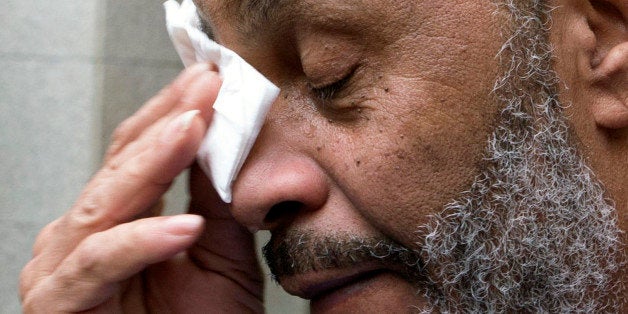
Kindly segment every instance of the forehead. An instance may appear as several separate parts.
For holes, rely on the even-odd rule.
[[[209,16],[219,16],[236,18],[239,20],[250,19],[260,21],[267,19],[271,11],[275,12],[279,9],[292,5],[299,1],[291,0],[228,0],[224,1],[210,0],[194,0],[198,8],[205,14]]]
[[[347,27],[353,24],[362,26],[379,21],[385,16],[388,21],[396,16],[404,16],[411,11],[412,1],[360,0],[347,0],[343,1],[331,0],[229,0],[225,1],[209,0],[195,0],[200,12],[201,18],[216,29],[225,24],[233,28],[243,35],[250,35],[256,32],[276,30],[278,28],[284,29],[300,25],[293,25],[297,22],[306,22],[312,24]]]
[[[234,27],[242,33],[249,33],[263,25],[268,24],[269,21],[281,21],[277,18],[282,12],[289,11],[294,11],[290,9],[299,1],[293,0],[227,0],[223,1],[217,0],[195,0],[202,20],[208,25],[214,28],[218,25],[226,24]]]

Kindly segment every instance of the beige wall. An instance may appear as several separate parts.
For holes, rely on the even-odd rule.
[[[111,132],[118,123],[133,112],[147,99],[173,78],[182,68],[168,39],[163,22],[162,0],[59,0],[55,1],[33,0],[7,0],[0,11],[0,127],[0,244],[0,313],[20,313],[17,295],[17,275],[30,256],[30,248],[39,229],[66,210],[72,203],[89,177],[97,168]],[[305,303],[288,297],[271,283],[267,295],[269,313],[307,313]],[[184,177],[168,196],[170,212],[178,212],[185,204]]]

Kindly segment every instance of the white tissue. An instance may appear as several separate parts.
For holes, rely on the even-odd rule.
[[[200,22],[195,5],[191,0],[185,0],[180,4],[174,0],[169,0],[164,3],[167,27],[171,39],[185,66],[189,66],[198,62],[214,62],[218,67],[223,83],[213,107],[214,109],[213,120],[197,154],[198,163],[211,180],[220,197],[227,203],[231,203],[231,186],[253,145],[271,105],[279,94],[279,89],[234,52],[216,43],[200,30]]]

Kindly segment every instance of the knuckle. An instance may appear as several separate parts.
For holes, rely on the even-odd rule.
[[[58,229],[60,219],[57,219],[46,225],[42,230],[41,230],[37,236],[33,245],[33,257],[38,256],[49,243],[53,238],[54,240],[55,236],[59,231],[59,227]]]
[[[104,165],[98,173],[99,177],[104,179],[106,178],[110,178],[115,175],[125,162],[124,158],[120,155],[113,154],[111,155],[107,155]]]
[[[128,138],[130,134],[131,127],[133,120],[133,116],[127,118],[116,127],[112,134],[111,139],[112,144],[118,143],[121,144],[127,141]]]
[[[40,299],[41,289],[41,283],[45,281],[44,279],[49,277],[51,273],[40,270],[39,262],[35,259],[33,259],[26,264],[20,273],[18,285],[18,293],[21,304],[25,313],[37,312],[33,310],[38,302],[34,302]]]
[[[99,231],[108,227],[108,225],[105,225],[106,221],[105,215],[93,202],[88,204],[84,204],[75,208],[72,214],[67,217],[68,225],[75,230],[79,231],[84,230],[85,232],[92,231]]]
[[[113,132],[111,137],[111,141],[106,153],[106,160],[118,154],[128,143],[130,139],[132,132],[132,127],[134,119],[133,116],[128,118],[119,124]]]
[[[162,178],[160,171],[147,171],[147,164],[143,162],[136,162],[132,163],[129,163],[128,167],[125,167],[124,175],[129,182],[135,182],[142,186],[154,186],[167,188],[172,182],[172,179],[166,177]]]
[[[136,182],[137,184],[144,185],[150,183],[150,178],[146,173],[142,166],[136,163],[131,163],[125,169],[124,173],[125,179],[129,182]]]
[[[63,281],[70,285],[75,281],[70,278],[97,278],[101,267],[102,258],[101,253],[103,245],[104,245],[102,237],[99,232],[85,239],[76,249],[74,259],[70,265],[71,268],[61,272],[62,277],[66,279]]]
[[[67,287],[87,282],[106,282],[109,274],[114,270],[124,266],[126,255],[131,254],[134,250],[134,242],[135,234],[132,229],[127,235],[117,236],[109,230],[93,234],[81,242],[71,257],[58,274],[60,280]],[[113,237],[116,241],[112,241]]]
[[[119,154],[121,151],[123,147],[120,142],[116,140],[112,140],[112,142],[107,149],[105,153],[105,157],[104,158],[105,162],[107,162],[115,156]]]
[[[111,221],[110,214],[107,209],[108,199],[108,194],[103,188],[108,179],[102,168],[98,175],[98,179],[94,179],[83,192],[68,212],[44,228],[38,237],[41,241],[35,243],[35,253],[38,254],[48,243],[52,239],[58,239],[66,232],[71,231],[73,235],[81,237],[100,231],[104,230],[116,224],[116,221]]]
[[[94,190],[86,192],[70,211],[70,213],[62,217],[65,225],[75,230],[88,230],[92,232],[103,230],[111,226],[107,222],[108,219],[107,212],[104,207],[102,196]]]
[[[32,260],[26,264],[20,273],[18,285],[18,289],[20,300],[25,300],[28,293],[31,289],[34,284],[33,275],[33,270],[32,270],[34,262]]]

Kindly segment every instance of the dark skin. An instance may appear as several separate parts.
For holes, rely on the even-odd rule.
[[[215,99],[221,83],[212,65],[191,67],[118,128],[103,165],[68,212],[42,230],[34,246],[34,258],[22,271],[20,291],[25,312],[208,312],[263,312],[262,281],[250,230],[307,229],[327,233],[338,231],[364,236],[384,235],[410,247],[416,246],[414,229],[471,183],[498,109],[489,96],[498,65],[494,57],[504,40],[499,33],[501,23],[491,4],[471,2],[398,2],[373,1],[346,6],[330,1],[301,1],[257,30],[243,26],[232,10],[210,0],[196,2],[221,43],[233,49],[283,89],[235,185],[233,206],[222,204],[199,169],[192,165],[190,214],[175,220],[157,216],[159,200],[177,175],[193,164],[194,156],[212,116],[210,105]],[[626,93],[628,82],[628,4],[623,0],[599,1],[556,1],[551,39],[556,48],[556,70],[568,89],[562,90],[561,101],[572,104],[566,112],[589,163],[616,204],[620,228],[628,231],[628,98]],[[406,280],[389,272],[369,281],[372,290],[356,285],[352,293],[338,294],[334,302],[313,302],[312,311],[376,310],[374,303],[392,312],[424,303]],[[307,285],[345,275],[356,270],[339,269],[281,279],[285,290],[300,296]],[[321,100],[321,89],[352,74],[349,84],[329,104]],[[268,216],[274,205],[289,201],[301,204],[286,213]]]

